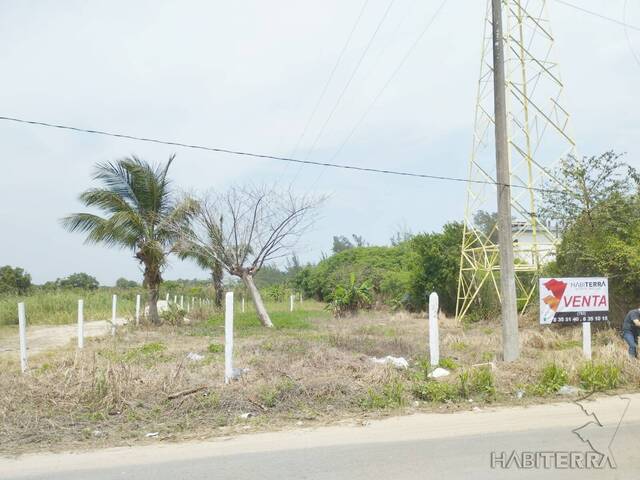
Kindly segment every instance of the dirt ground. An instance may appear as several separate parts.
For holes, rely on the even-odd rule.
[[[27,327],[27,348],[28,354],[33,354],[45,352],[61,347],[67,346],[71,342],[77,342],[77,325],[40,325]],[[17,355],[19,351],[19,340],[17,328],[5,329],[0,335],[0,355]],[[111,321],[99,320],[97,321],[89,321],[84,323],[84,334],[85,338],[91,338],[110,334],[111,330]],[[116,318],[116,325],[121,326],[126,325],[127,320],[123,318]]]
[[[41,335],[59,338],[62,346],[49,351],[30,350],[29,372],[21,375],[17,355],[0,354],[0,453],[12,455],[25,452],[70,450],[150,443],[160,441],[203,440],[232,434],[329,424],[358,424],[377,417],[426,411],[451,412],[504,404],[526,405],[559,400],[556,390],[563,384],[601,391],[636,391],[640,385],[640,366],[628,359],[624,345],[612,329],[594,332],[594,363],[586,362],[582,356],[579,327],[540,327],[533,319],[521,318],[521,359],[508,365],[500,362],[500,328],[497,322],[465,326],[449,318],[440,318],[441,364],[451,375],[438,381],[429,378],[427,323],[424,314],[365,312],[355,317],[331,318],[323,311],[300,312],[274,317],[275,329],[263,329],[250,314],[237,316],[234,365],[243,370],[240,379],[224,385],[224,331],[221,316],[181,326],[148,327],[122,326],[115,337],[109,335],[90,338],[81,352],[75,348],[75,326],[62,327],[54,336],[42,328]],[[400,369],[372,361],[389,355],[406,358],[409,368]],[[547,379],[551,364],[553,376]]]

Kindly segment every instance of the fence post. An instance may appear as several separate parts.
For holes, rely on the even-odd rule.
[[[245,313],[245,300],[243,295],[241,303],[242,313]]]
[[[229,383],[233,377],[233,365],[232,361],[233,353],[233,298],[233,292],[227,292],[225,298],[225,383]]]
[[[112,313],[111,332],[113,336],[115,335],[116,331],[116,322],[117,302],[117,295],[114,294],[112,298]]]
[[[582,322],[583,344],[583,354],[586,359],[591,360],[592,356],[592,352],[591,329],[591,322]]]
[[[439,363],[439,342],[438,319],[438,293],[432,292],[429,297],[429,339],[430,361],[431,366],[437,366]]]
[[[182,294],[180,297],[180,308],[183,309],[184,309],[184,298]]]
[[[77,331],[78,339],[78,348],[81,349],[84,347],[84,325],[83,304],[83,300],[79,298],[78,303],[78,310],[77,323],[78,333]]]
[[[27,360],[27,350],[26,327],[26,322],[25,305],[21,301],[18,305],[19,327],[20,356],[21,368],[22,372],[25,373],[28,367]]]
[[[138,294],[136,296],[136,310],[135,312],[136,326],[140,325],[139,324],[140,311],[141,301],[141,296],[142,295]]]
[[[294,295],[290,295],[290,312],[293,312],[294,305],[294,301],[295,297]]]
[[[168,306],[169,302],[169,299],[170,297],[168,293],[167,292],[165,299],[165,300]]]

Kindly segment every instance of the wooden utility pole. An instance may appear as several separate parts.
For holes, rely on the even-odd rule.
[[[519,356],[519,342],[514,263],[511,212],[510,174],[506,110],[506,94],[504,56],[504,47],[502,27],[502,0],[492,0],[494,105],[497,195],[498,211],[498,236],[500,256],[500,278],[503,354],[503,359],[508,362],[516,360]]]

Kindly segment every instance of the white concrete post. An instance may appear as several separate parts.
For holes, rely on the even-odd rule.
[[[591,329],[591,322],[582,322],[583,344],[583,354],[586,359],[591,360],[592,356],[592,352]]]
[[[28,366],[27,361],[27,350],[26,327],[26,322],[25,305],[21,301],[18,305],[19,327],[20,358],[21,365],[21,369],[23,373],[27,370]]]
[[[184,309],[184,298],[182,294],[180,297],[180,308],[183,309]]]
[[[190,304],[191,303],[187,302],[187,306],[186,310],[188,314],[190,311]]]
[[[111,331],[112,335],[115,335],[116,331],[116,322],[117,302],[117,295],[114,294],[112,298],[112,318]]]
[[[84,324],[83,305],[83,301],[81,298],[78,302],[78,314],[77,319],[78,325],[77,323],[78,348],[81,349],[84,347]]]
[[[303,301],[302,293],[301,291],[299,294],[299,302],[301,306]]]
[[[136,326],[140,325],[139,324],[140,313],[141,301],[141,296],[142,295],[138,294],[136,296],[136,305],[135,316]]]
[[[242,313],[245,313],[245,301],[244,297],[242,297],[241,304]]]
[[[438,319],[438,293],[432,292],[429,297],[429,339],[430,361],[431,366],[437,366],[439,363],[439,342]]]
[[[170,297],[168,293],[167,292],[165,299],[165,300],[168,306],[169,302],[169,299]]]
[[[294,295],[290,295],[290,312],[293,312],[295,296]]]
[[[173,303],[176,304],[177,304],[177,295],[174,295]]]
[[[234,315],[233,306],[233,292],[227,292],[225,299],[225,383],[229,383],[233,377],[233,365],[232,361],[233,353],[233,313]]]

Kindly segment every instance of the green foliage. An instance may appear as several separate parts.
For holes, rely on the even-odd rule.
[[[207,350],[210,353],[220,353],[224,351],[224,345],[222,344],[216,343],[212,343],[208,345]]]
[[[416,398],[426,401],[441,403],[454,401],[460,398],[460,391],[456,385],[445,382],[440,382],[432,380],[417,383],[413,389],[413,393]]]
[[[454,359],[446,357],[442,357],[439,362],[439,366],[448,370],[453,371],[459,368],[459,365]]]
[[[558,392],[561,387],[567,384],[568,380],[568,371],[555,363],[551,363],[544,366],[537,384],[533,388],[533,392],[538,395],[549,395]]]
[[[454,313],[456,307],[457,289],[463,228],[461,223],[449,223],[444,226],[442,233],[421,234],[413,237],[411,241],[411,246],[417,257],[412,265],[411,288],[412,308],[421,309],[425,308],[428,294],[434,291],[439,295],[440,308],[448,314]]]
[[[74,273],[65,278],[56,280],[56,283],[59,288],[73,288],[87,290],[96,290],[99,286],[99,282],[92,276],[85,273]]]
[[[373,389],[369,389],[364,399],[360,402],[363,409],[375,410],[393,408],[399,408],[406,405],[405,388],[403,383],[399,378],[395,378],[383,384],[381,388]]]
[[[174,326],[182,325],[186,312],[185,310],[180,308],[179,305],[173,304],[175,303],[170,303],[167,309],[160,314],[162,321]]]
[[[348,284],[353,273],[358,284],[368,281],[371,286],[371,292],[375,300],[385,303],[389,303],[396,298],[401,300],[409,294],[410,271],[412,266],[411,251],[408,243],[395,247],[355,247],[341,252],[323,260],[315,267],[306,267],[300,270],[295,277],[294,284],[304,293],[307,298],[312,297],[322,301],[330,301],[337,286]]]
[[[276,302],[283,302],[289,299],[292,291],[283,284],[272,284],[267,287],[263,288],[261,292],[265,299]]]
[[[610,316],[613,321],[621,322],[628,308],[637,307],[637,300],[640,296],[640,251],[637,247],[640,242],[640,200],[637,195],[638,175],[630,166],[619,160],[620,156],[610,151],[598,157],[587,157],[580,159],[570,157],[564,160],[555,175],[568,187],[545,193],[544,213],[545,217],[556,221],[562,229],[562,239],[557,251],[556,262],[548,266],[547,275],[568,276],[609,276],[609,290],[611,300]]]
[[[17,302],[24,302],[25,306],[28,325],[41,324],[71,324],[77,322],[77,311],[78,299],[84,299],[84,313],[86,321],[111,318],[112,300],[112,294],[118,295],[117,313],[119,317],[134,318],[135,308],[136,290],[120,290],[102,287],[96,290],[57,289],[47,290],[42,288],[32,287],[27,295],[6,295],[0,296],[0,325],[12,325],[18,323]],[[143,296],[142,303],[147,300]]]
[[[344,285],[340,284],[336,286],[329,302],[328,309],[332,311],[333,315],[339,317],[348,314],[353,314],[364,308],[370,308],[372,303],[371,284],[367,281],[357,284],[355,274],[352,273],[348,284]]]
[[[18,294],[23,295],[27,293],[31,286],[31,276],[21,268],[17,267],[12,267],[7,265],[0,268],[0,294]]]
[[[128,280],[124,278],[118,278],[115,284],[116,288],[123,289],[134,288],[138,287],[138,283],[134,281]]]
[[[582,387],[586,390],[591,392],[615,389],[622,382],[622,374],[621,370],[618,366],[608,363],[587,362],[583,365],[578,372]]]
[[[179,235],[179,228],[187,223],[195,212],[196,204],[190,199],[176,200],[167,172],[174,158],[172,156],[166,164],[152,165],[134,156],[116,161],[97,164],[93,178],[101,183],[103,187],[87,189],[80,196],[80,200],[85,206],[101,210],[104,216],[87,213],[75,213],[62,219],[62,224],[67,230],[86,234],[86,243],[97,243],[131,250],[137,259],[144,267],[144,282],[154,301],[162,279],[161,274],[167,262],[167,254],[177,242]],[[158,317],[152,319],[153,323],[159,321]]]
[[[470,394],[479,395],[484,399],[488,401],[495,399],[496,393],[496,389],[494,383],[494,378],[493,373],[490,367],[486,366],[484,367],[476,368],[472,370],[469,381],[470,388],[469,392]]]

